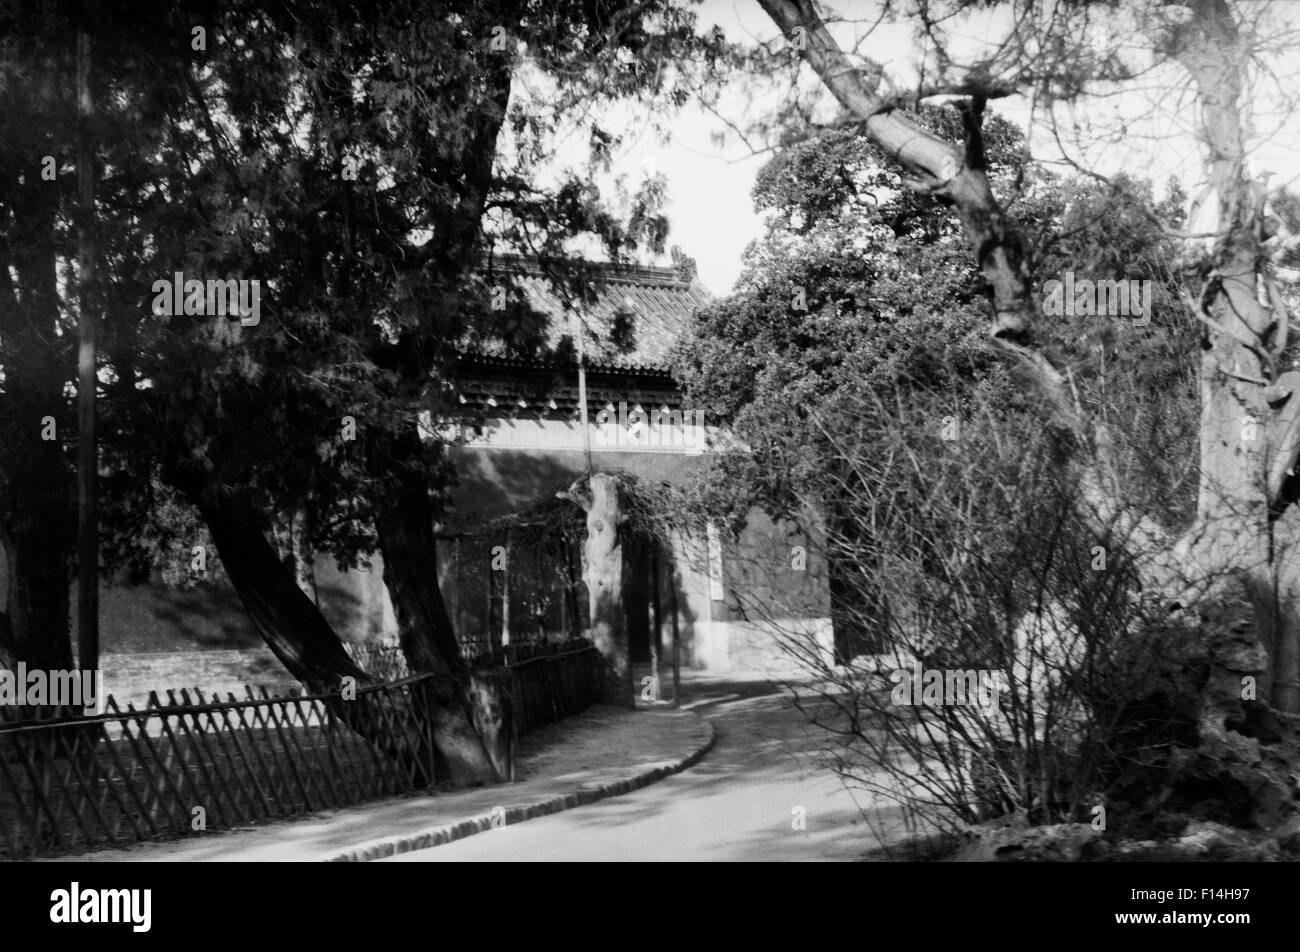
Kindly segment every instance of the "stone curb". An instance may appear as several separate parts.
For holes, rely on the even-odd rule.
[[[631,792],[692,767],[706,755],[715,741],[715,732],[711,723],[698,715],[688,712],[704,727],[704,737],[689,754],[671,761],[662,761],[630,777],[591,786],[584,785],[575,792],[560,794],[536,803],[505,808],[503,824],[501,813],[495,816],[497,827],[513,825],[536,817],[562,812],[606,798]],[[458,822],[447,823],[413,834],[368,841],[322,858],[321,862],[366,862],[449,843],[493,828],[494,816],[490,811]]]

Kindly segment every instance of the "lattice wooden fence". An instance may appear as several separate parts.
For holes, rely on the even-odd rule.
[[[337,694],[275,696],[246,687],[244,698],[207,696],[199,689],[152,693],[143,709],[108,698],[106,714],[91,716],[72,713],[41,717],[36,709],[0,716],[0,859],[78,852],[194,833],[200,815],[207,830],[222,829],[350,805],[433,787],[439,779],[430,721],[423,714],[424,683],[433,676],[422,675],[358,689],[354,701]],[[599,696],[600,657],[589,641],[577,640],[560,645],[513,645],[482,658],[475,676],[497,688],[506,736],[513,737],[584,710]]]
[[[408,792],[436,781],[433,740],[427,719],[419,715],[423,676],[357,690],[356,700],[343,700],[339,694],[276,697],[246,689],[247,698],[204,696],[201,690],[169,692],[165,702],[153,693],[144,709],[120,709],[110,697],[106,714],[0,723],[0,857],[11,858],[93,849],[191,833],[201,813],[208,830],[292,816]]]

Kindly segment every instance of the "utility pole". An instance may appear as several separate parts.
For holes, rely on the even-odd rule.
[[[94,295],[93,290],[94,248],[91,228],[95,216],[93,150],[88,126],[93,107],[89,79],[91,61],[90,38],[83,28],[78,30],[76,50],[77,94],[77,165],[79,201],[78,244],[79,345],[78,350],[78,559],[79,563],[78,638],[80,668],[84,671],[99,670],[98,584],[96,392],[97,387]]]

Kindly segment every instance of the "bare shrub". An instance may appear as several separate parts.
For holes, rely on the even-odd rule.
[[[1103,815],[1108,789],[1153,749],[1195,745],[1195,712],[1181,709],[1164,684],[1178,626],[1168,607],[1145,598],[1128,558],[1123,523],[1098,537],[1094,520],[1084,526],[1074,486],[1060,463],[1059,435],[1038,425],[1031,415],[975,398],[962,409],[932,392],[913,391],[887,402],[869,394],[846,397],[809,414],[807,443],[822,452],[822,474],[797,487],[802,510],[813,515],[795,523],[837,580],[837,622],[870,634],[871,652],[848,658],[805,633],[779,628],[780,606],[750,602],[741,610],[776,627],[784,650],[810,678],[791,683],[801,706],[828,739],[825,754],[846,782],[901,806],[909,820],[926,829],[950,830],[993,817],[1017,813],[1032,824],[1093,820]],[[1182,478],[1156,462],[1148,461],[1151,483]],[[1139,451],[1159,454],[1166,448],[1150,444]]]

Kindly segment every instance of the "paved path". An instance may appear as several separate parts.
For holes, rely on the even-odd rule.
[[[292,821],[255,826],[233,831],[196,833],[188,838],[63,858],[93,861],[294,861],[386,856],[399,849],[475,833],[480,837],[489,834],[497,812],[509,822],[532,813],[547,812],[604,795],[604,791],[652,781],[698,756],[711,739],[710,725],[695,715],[664,710],[640,712],[595,706],[584,713],[541,728],[521,740],[516,783],[423,796],[390,799]]]
[[[811,754],[825,739],[793,706],[789,697],[765,681],[697,681],[684,684],[684,707],[704,716],[714,725],[716,740],[710,752],[695,766],[643,789],[554,815],[532,819],[434,848],[401,854],[384,861],[613,860],[659,861],[666,860],[856,860],[879,843],[851,795],[832,772],[817,767]],[[891,838],[899,823],[896,812],[881,813]],[[796,807],[801,809],[805,829],[796,829]]]

